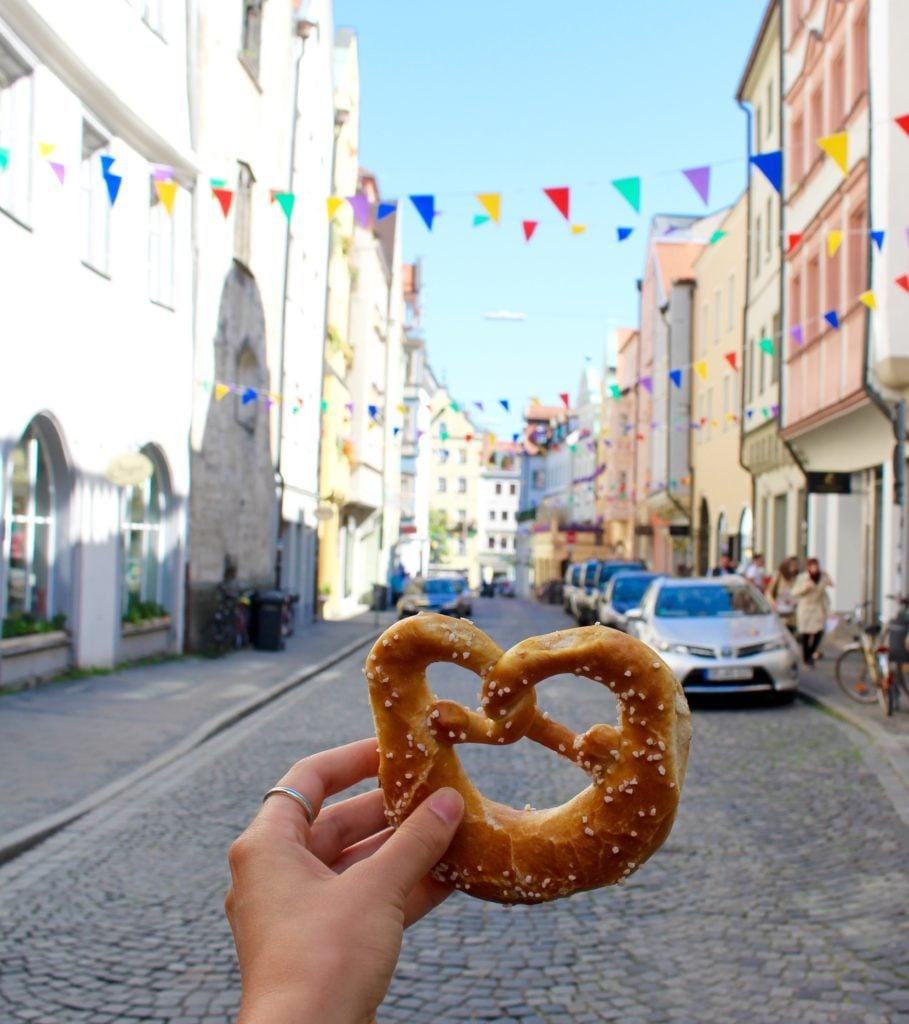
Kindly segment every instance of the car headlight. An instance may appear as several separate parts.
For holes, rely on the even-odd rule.
[[[684,654],[689,654],[690,650],[687,645],[678,643],[671,643],[667,641],[657,640],[654,645],[659,652],[672,652]]]
[[[786,638],[782,636],[780,636],[768,641],[762,645],[761,650],[766,652],[786,649],[788,645]]]

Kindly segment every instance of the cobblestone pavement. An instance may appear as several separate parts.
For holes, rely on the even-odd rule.
[[[697,710],[691,761],[677,825],[665,847],[626,885],[533,908],[505,908],[457,895],[410,931],[380,1021],[421,1024],[469,1021],[539,1022],[766,1022],[770,1024],[895,1024],[909,1015],[905,912],[909,899],[909,835],[853,739],[817,710],[799,705]],[[186,1024],[228,1024],[237,1006],[237,971],[221,901],[227,885],[226,848],[255,811],[264,791],[297,756],[372,731],[359,657],[336,666],[0,870],[0,1019],[45,1024],[105,1024],[134,1021]],[[571,765],[531,743],[509,748],[465,747],[464,761],[486,795],[518,805],[560,803],[585,783]],[[504,646],[525,635],[570,625],[560,609],[500,599],[475,602],[475,621]],[[580,729],[610,713],[608,694],[591,682],[561,677],[539,687],[541,702],[555,718]],[[439,694],[475,703],[473,676],[441,665],[429,673]]]

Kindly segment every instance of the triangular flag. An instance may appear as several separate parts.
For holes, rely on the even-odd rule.
[[[328,196],[326,199],[327,214],[330,221],[333,218],[337,212],[344,204],[344,199],[337,196]]]
[[[706,206],[709,201],[710,178],[711,170],[709,166],[700,167],[687,169],[682,172],[691,184],[702,200]]]
[[[152,171],[153,180],[158,181],[172,181],[174,176],[173,166],[160,164],[154,164]]]
[[[633,228],[629,227],[617,227],[617,238],[619,242],[621,242],[628,238],[633,232]]]
[[[788,243],[787,254],[792,252],[798,245],[801,241],[803,237],[803,233],[790,233],[788,236]]]
[[[714,245],[727,236],[727,232],[723,230],[715,230],[712,234],[709,240],[708,245]]]
[[[572,225],[571,230],[574,235],[579,235],[585,232],[587,229],[586,225]]]
[[[436,216],[435,205],[435,196],[431,195],[410,195],[410,199],[428,229],[432,230],[434,218]]]
[[[473,218],[473,226],[475,227],[491,221],[490,215],[480,214],[475,214]]]
[[[403,416],[407,414],[407,406],[402,403],[396,406],[397,411]]]
[[[482,193],[475,196],[488,215],[488,218],[498,224],[500,222],[501,200],[501,193]]]
[[[367,408],[369,417],[375,419],[378,413],[378,406],[370,404]]]
[[[524,220],[522,223],[523,232],[524,232],[525,241],[529,241],[534,233],[538,223],[537,221]]]
[[[501,398],[500,403],[505,411],[508,412],[510,411],[510,404],[508,400],[502,399]]]
[[[110,172],[112,166],[115,161],[114,157],[108,154],[104,154],[99,156],[102,169],[102,176],[107,176]]]
[[[827,247],[828,257],[833,257],[838,250],[842,242],[843,234],[842,230],[833,230],[828,232],[827,237]]]
[[[848,133],[844,131],[817,139],[817,145],[831,157],[844,174],[848,174]]]
[[[639,384],[649,393],[647,394],[652,394],[652,376],[645,376],[640,379]]]
[[[466,433],[464,438],[466,442],[468,442],[472,441],[473,437],[472,433]]]
[[[352,196],[348,196],[347,199],[353,210],[355,219],[360,226],[365,228],[369,226],[370,204],[368,196],[362,193],[358,193]]]
[[[475,401],[474,404],[477,409],[481,411],[484,411],[484,403],[479,401]]]
[[[882,251],[885,236],[885,232],[882,230],[870,230],[870,236],[873,242],[878,247],[878,251]]]
[[[158,197],[168,214],[172,214],[175,199],[177,184],[171,181],[155,180],[154,183],[155,190]]]
[[[210,178],[210,186],[213,190],[219,188],[227,188],[227,179]]]
[[[400,432],[401,428],[397,426],[396,425],[393,429],[393,436],[398,436],[396,435]]]
[[[65,182],[65,175],[66,171],[65,166],[61,163],[53,161],[49,161],[49,165],[52,170],[62,186]]]
[[[216,383],[214,391],[216,401],[220,401],[231,391],[228,385],[221,383]]]
[[[640,177],[628,177],[630,178],[616,179],[611,182],[612,184],[632,207],[636,212],[640,213],[641,181]]]
[[[5,147],[0,147],[0,173],[8,169],[10,152],[9,148]]]
[[[612,398],[617,399],[621,398],[621,389],[619,385],[615,384],[611,384],[609,387],[610,393]]]
[[[257,396],[256,389],[249,387],[243,391],[241,398],[242,404],[245,405],[255,400]]]
[[[570,189],[566,187],[560,187],[556,188],[547,188],[543,189],[544,193],[552,202],[567,221],[569,219],[570,199]]]
[[[669,375],[670,379],[676,388],[680,389],[682,380],[682,369],[674,369],[669,371]]]
[[[875,295],[873,290],[867,290],[859,296],[860,301],[870,309],[877,309]]]
[[[769,338],[765,337],[759,341],[759,348],[766,354],[773,356],[775,353],[774,341]]]
[[[896,124],[905,132],[909,135],[909,114],[905,114],[894,118]]]
[[[295,193],[281,192],[275,191],[272,198],[278,203],[282,210],[288,223],[290,223],[291,218],[295,202]]]
[[[835,330],[839,329],[840,325],[837,312],[833,309],[822,314],[824,318]]]
[[[460,411],[459,404],[455,401],[450,401],[449,405],[452,411],[456,412]]]
[[[223,215],[226,219],[229,214],[232,203],[233,191],[222,187],[214,187],[211,192],[217,200],[222,210]]]
[[[737,353],[734,351],[730,351],[732,352],[725,353],[724,357],[731,367],[733,371],[737,371]]]
[[[56,145],[44,142],[39,142],[38,145],[42,157],[46,158],[56,149]]]
[[[707,360],[699,360],[693,364],[693,368],[703,382],[707,380]]]
[[[116,201],[122,181],[122,176],[108,173],[104,175],[104,180],[106,184],[110,203],[113,208]]]
[[[376,212],[376,220],[380,221],[397,212],[397,201],[379,202]]]
[[[902,288],[909,293],[909,274],[904,274],[899,277],[895,279],[895,284],[896,283]]]
[[[570,408],[570,397],[569,393],[560,393],[559,396],[566,409]]]
[[[802,325],[795,325],[790,328],[789,334],[798,345],[804,345],[804,331]]]
[[[777,192],[781,193],[782,181],[782,150],[777,150],[766,153],[754,155],[750,158],[750,162],[756,166],[764,175]]]

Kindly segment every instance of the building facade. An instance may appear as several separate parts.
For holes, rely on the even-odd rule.
[[[521,445],[511,442],[489,441],[488,434],[477,486],[477,546],[480,578],[486,582],[501,578],[516,582],[517,552],[517,516],[520,505],[521,463]]]

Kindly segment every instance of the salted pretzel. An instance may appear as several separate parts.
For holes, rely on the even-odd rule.
[[[667,666],[649,647],[625,634],[600,625],[561,631],[527,639],[505,653],[471,622],[423,612],[388,628],[369,652],[365,669],[380,751],[379,777],[389,822],[397,828],[430,792],[447,785],[458,789],[465,799],[465,816],[444,859],[434,870],[434,876],[475,897],[502,903],[537,903],[625,880],[664,842],[672,826],[684,777],[691,734],[690,713],[682,689]],[[526,736],[575,762],[592,780],[584,791],[557,808],[518,810],[486,799],[471,782],[454,749],[460,743],[510,744]],[[618,725],[597,724],[578,735],[537,708],[535,684],[561,672],[584,676],[611,688],[617,700]],[[453,701],[436,699],[427,682],[426,668],[436,662],[455,663],[481,677],[480,708],[474,712]]]

